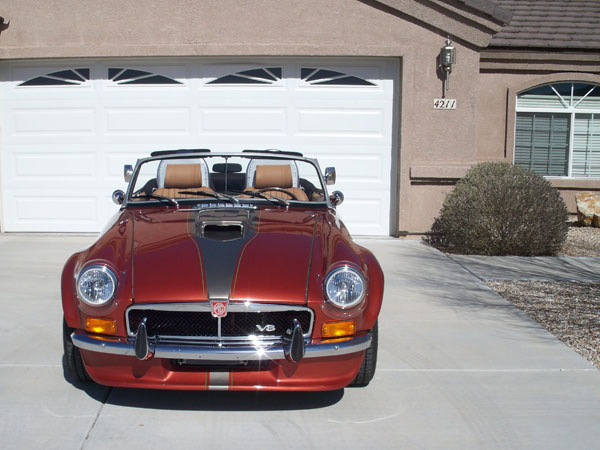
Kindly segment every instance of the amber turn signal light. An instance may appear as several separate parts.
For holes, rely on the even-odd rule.
[[[116,332],[116,322],[115,320],[96,318],[90,317],[86,317],[85,329],[89,332],[101,334],[110,334],[114,335]]]
[[[337,338],[346,336],[350,336],[354,335],[355,331],[355,322],[353,320],[349,321],[333,322],[324,323],[322,327],[322,338]]]

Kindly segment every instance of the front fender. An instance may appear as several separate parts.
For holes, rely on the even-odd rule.
[[[384,282],[383,272],[375,256],[367,249],[353,242],[347,230],[341,221],[332,214],[328,213],[322,219],[317,230],[313,244],[313,258],[308,287],[308,303],[316,312],[315,330],[314,337],[320,338],[320,327],[323,322],[340,320],[355,319],[357,331],[367,331],[373,328],[382,305]],[[325,296],[323,282],[329,271],[342,264],[348,264],[359,268],[367,280],[367,290],[364,302],[354,308],[342,310],[332,305],[325,300]]]
[[[119,318],[118,311],[132,303],[132,258],[133,224],[127,212],[123,210],[115,219],[104,234],[88,248],[72,255],[66,262],[61,275],[61,293],[63,310],[66,322],[70,328],[79,329],[84,328],[85,316],[89,315],[97,317],[110,317]],[[83,267],[92,263],[106,264],[116,273],[118,282],[114,300],[104,307],[92,307],[82,303],[78,298],[76,290],[76,278]]]

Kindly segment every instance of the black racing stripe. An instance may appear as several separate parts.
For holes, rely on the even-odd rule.
[[[202,285],[202,298],[207,298],[206,287],[205,283],[204,264],[200,247],[195,237],[195,221],[196,214],[189,213],[187,221],[187,227],[188,235],[192,240],[197,251],[200,267],[200,278]]]
[[[195,217],[194,237],[201,251],[207,290],[208,299],[228,299],[239,256],[246,242],[250,240],[256,233],[256,224],[259,216],[253,211],[241,211],[228,210],[224,211],[202,211]],[[242,226],[243,232],[240,238],[231,240],[222,240],[202,236],[202,226],[222,223],[230,223],[235,222]]]

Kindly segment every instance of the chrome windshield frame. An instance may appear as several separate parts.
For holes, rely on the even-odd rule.
[[[316,171],[324,197],[324,201],[314,202],[308,202],[291,200],[290,205],[294,206],[299,205],[307,205],[314,203],[313,207],[327,205],[328,208],[333,209],[324,177],[317,159],[283,153],[271,153],[258,151],[230,152],[214,152],[199,151],[197,152],[187,152],[179,154],[174,153],[147,157],[143,158],[137,160],[133,170],[133,174],[125,192],[125,198],[120,209],[125,209],[129,205],[135,205],[139,206],[148,203],[156,203],[156,200],[140,201],[130,201],[134,191],[140,171],[141,166],[149,162],[174,159],[225,158],[231,157],[249,159],[257,158],[260,159],[285,160],[302,161],[312,165]],[[269,200],[255,199],[250,199],[264,204]],[[189,199],[191,200],[198,201],[198,199]]]

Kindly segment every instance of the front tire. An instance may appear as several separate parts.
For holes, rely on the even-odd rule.
[[[68,327],[65,319],[63,317],[63,344],[66,367],[71,379],[74,381],[85,382],[91,381],[84,364],[79,350],[73,343],[71,337],[72,329]]]
[[[371,345],[365,352],[364,358],[360,368],[355,378],[349,386],[354,387],[362,387],[367,386],[374,376],[376,368],[378,347],[378,323],[376,322],[369,334],[371,337]]]

